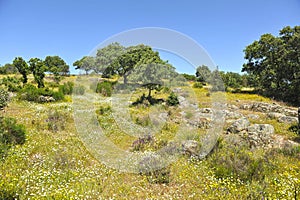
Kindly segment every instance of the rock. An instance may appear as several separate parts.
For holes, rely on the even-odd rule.
[[[295,117],[299,116],[298,115],[298,114],[297,110],[285,109],[284,110],[285,115]]]
[[[253,114],[248,114],[247,117],[251,119],[254,119],[255,120],[260,118],[259,115]]]
[[[240,109],[246,110],[250,110],[252,107],[252,105],[250,104],[244,104],[240,106]]]
[[[191,156],[198,156],[199,152],[199,143],[197,141],[193,140],[185,140],[187,141],[183,141],[182,144],[182,149],[183,153]]]
[[[212,109],[210,108],[202,108],[198,110],[200,111],[198,112],[205,113],[212,113]]]
[[[278,122],[283,123],[298,123],[298,118],[296,117],[286,116],[284,115],[278,118]]]
[[[47,98],[46,97],[41,95],[41,96],[38,97],[38,101],[42,103],[43,103],[47,102]]]
[[[50,102],[52,102],[57,101],[52,97],[48,97],[47,101]]]
[[[202,128],[207,129],[211,127],[211,119],[208,117],[200,117],[202,116],[190,119],[186,119],[188,124],[192,125],[193,126],[198,128]]]
[[[225,115],[225,119],[237,119],[243,117],[243,115],[237,112],[232,112],[228,110],[225,110],[223,111]]]
[[[256,147],[265,147],[269,145],[272,141],[272,136],[274,133],[274,128],[272,125],[268,124],[254,124],[250,126],[249,126],[247,130],[248,130],[248,136],[247,140],[249,140],[250,146],[251,148]]]
[[[239,109],[236,105],[230,104],[228,104],[227,107],[228,109],[233,110],[234,110],[234,111]]]
[[[234,133],[246,132],[247,128],[250,124],[249,120],[245,117],[241,118],[233,122],[231,126],[227,129],[227,132]]]
[[[286,115],[283,114],[274,112],[269,112],[268,114],[267,112],[267,117],[271,119],[277,119]]]

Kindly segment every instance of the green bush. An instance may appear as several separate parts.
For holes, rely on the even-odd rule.
[[[179,104],[179,101],[177,95],[173,92],[171,92],[171,93],[168,97],[166,101],[167,103],[167,105],[171,106],[175,106]]]
[[[203,84],[200,82],[196,82],[193,84],[193,88],[203,88]]]
[[[1,88],[0,89],[0,109],[4,108],[7,104],[9,97],[7,92]]]
[[[23,125],[21,125],[17,124],[15,119],[7,117],[9,118],[0,117],[0,125],[1,123],[0,130],[0,142],[4,144],[13,144],[11,145],[23,144],[25,141],[25,129]]]
[[[77,95],[83,95],[85,92],[85,87],[82,85],[77,85],[79,86],[75,86],[73,89],[73,93]]]
[[[64,93],[63,95],[62,91],[56,91],[58,92],[48,89],[50,88],[36,88],[34,85],[28,84],[18,92],[18,97],[20,100],[24,100],[36,102],[42,103],[45,101],[41,101],[40,96],[54,97],[55,101],[63,100],[64,98]]]
[[[97,115],[98,114],[103,115],[110,112],[112,109],[110,105],[104,106],[102,104],[98,110],[96,110]]]
[[[2,84],[6,86],[8,91],[13,92],[18,92],[21,88],[21,81],[18,79],[14,77],[6,77],[2,79]]]
[[[0,117],[0,155],[2,158],[11,147],[12,146],[25,143],[25,136],[26,132],[24,126],[22,125],[17,124],[15,119],[7,117],[9,118]]]
[[[63,83],[65,84],[59,86],[59,91],[63,93],[65,95],[71,95],[73,91],[74,83],[69,81],[67,83]]]
[[[106,97],[108,97],[112,95],[113,85],[112,83],[108,81],[103,81],[105,82],[101,82],[97,84],[96,92],[101,94]]]

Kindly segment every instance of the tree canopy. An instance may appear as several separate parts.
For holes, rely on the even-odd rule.
[[[16,67],[20,74],[22,75],[23,79],[23,83],[26,84],[28,79],[27,78],[27,74],[29,73],[29,69],[28,65],[25,60],[21,57],[16,57],[13,61],[13,66]]]
[[[244,51],[247,62],[244,65],[242,70],[253,76],[257,82],[257,88],[262,94],[295,104],[300,104],[300,26],[291,27],[287,26],[282,29],[277,37],[270,34],[265,34],[261,36],[259,40],[254,42],[246,47]]]
[[[45,72],[47,68],[46,67],[41,59],[37,58],[32,58],[28,61],[29,65],[29,69],[32,71],[34,78],[38,85],[38,88],[43,88],[44,86],[44,82],[43,80],[45,76]]]
[[[69,67],[65,62],[63,59],[58,56],[47,56],[44,61],[45,66],[47,67],[47,71],[48,71],[54,75],[54,78],[56,82],[59,82],[61,78],[60,75],[65,75],[69,74]]]

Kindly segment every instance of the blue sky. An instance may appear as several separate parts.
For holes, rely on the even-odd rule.
[[[17,56],[21,56],[26,60],[32,57],[43,58],[48,55],[59,55],[71,66],[74,61],[90,53],[93,48],[111,36],[130,29],[146,27],[161,27],[175,30],[192,38],[202,46],[209,54],[215,63],[221,70],[239,72],[244,62],[243,53],[244,48],[265,33],[271,33],[276,36],[279,30],[288,25],[291,26],[300,25],[300,0],[195,0],[153,0],[149,1],[143,0],[111,0],[107,1],[95,0],[48,0],[0,0],[0,64],[10,63]],[[162,53],[163,58],[167,59],[183,72],[194,73],[190,67],[186,67],[186,62],[167,53]]]

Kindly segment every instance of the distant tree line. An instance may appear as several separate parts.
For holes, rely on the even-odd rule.
[[[17,57],[13,60],[12,64],[9,63],[4,65],[0,67],[0,74],[11,74],[20,73],[22,76],[22,80],[23,84],[26,84],[28,80],[27,76],[32,73],[36,82],[37,83],[39,88],[43,88],[44,86],[44,82],[43,80],[45,76],[45,73],[48,73],[53,74],[55,82],[59,83],[59,80],[60,82],[62,76],[68,75],[70,73],[69,68],[69,67],[63,59],[58,56],[48,56],[43,60],[39,58],[32,58],[26,62],[22,57]]]

